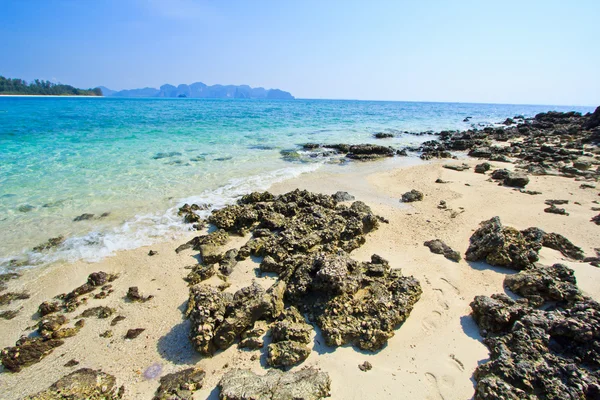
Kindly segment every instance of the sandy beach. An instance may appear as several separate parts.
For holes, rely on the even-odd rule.
[[[471,317],[469,304],[475,296],[503,293],[503,279],[515,271],[477,262],[454,262],[431,252],[422,242],[439,238],[463,255],[468,246],[470,237],[480,222],[498,215],[505,225],[521,229],[536,226],[546,231],[562,234],[590,255],[598,245],[597,226],[589,221],[596,213],[589,209],[598,198],[598,189],[581,189],[578,181],[556,176],[532,176],[527,189],[541,191],[542,195],[528,195],[490,181],[488,175],[446,169],[442,165],[468,163],[472,168],[479,162],[473,159],[422,161],[418,165],[390,168],[385,161],[330,168],[277,184],[269,190],[277,195],[297,188],[328,194],[344,190],[370,206],[375,213],[389,220],[367,236],[366,244],[350,254],[358,261],[368,261],[373,253],[388,260],[391,266],[419,280],[423,293],[410,315],[384,348],[374,353],[358,350],[349,345],[338,348],[326,347],[318,332],[311,343],[312,353],[298,368],[315,365],[331,377],[331,399],[389,398],[440,399],[470,399],[474,392],[473,370],[488,358],[488,350],[482,343],[478,328]],[[10,291],[27,290],[31,295],[30,299],[14,302],[10,308],[21,310],[17,317],[8,321],[0,320],[0,347],[10,346],[37,321],[33,318],[39,304],[84,283],[88,274],[97,271],[120,274],[113,284],[114,293],[103,299],[88,299],[87,306],[110,306],[126,319],[112,328],[110,319],[88,318],[80,332],[40,362],[17,373],[0,374],[0,398],[12,399],[36,393],[77,368],[63,366],[74,358],[83,367],[98,369],[115,376],[119,385],[124,385],[126,399],[151,398],[158,385],[158,378],[147,378],[143,373],[152,365],[158,366],[161,375],[197,365],[206,371],[204,386],[193,395],[196,399],[218,398],[217,384],[224,373],[233,368],[248,368],[259,373],[265,373],[265,352],[241,350],[234,346],[209,358],[203,358],[194,350],[188,338],[189,322],[183,317],[188,297],[188,284],[182,279],[189,271],[185,268],[196,263],[196,251],[186,250],[176,254],[174,249],[197,234],[191,232],[188,237],[132,251],[125,251],[97,263],[77,262],[24,271],[22,278],[8,282]],[[539,263],[547,265],[559,262],[572,268],[582,292],[600,301],[600,270],[588,264],[567,259],[557,251],[542,248]],[[229,278],[231,285],[226,291],[234,292],[255,280],[266,288],[274,282],[274,277],[258,277],[256,261],[248,259],[239,263]],[[545,199],[568,199],[568,217],[543,212]],[[155,296],[147,303],[130,303],[124,298],[129,286],[138,286],[142,294]],[[408,204],[399,202],[401,194],[415,188],[425,194],[423,201]],[[137,339],[124,339],[126,331],[133,328],[145,328]],[[373,369],[364,373],[357,366],[365,361],[372,363]],[[233,238],[228,248],[245,243],[245,238]],[[110,329],[114,335],[108,339],[98,335]],[[511,168],[512,164],[492,163],[496,168]],[[218,284],[220,280],[214,277],[202,284]],[[68,317],[74,322],[83,307]],[[437,208],[441,200],[446,201],[447,209]],[[159,252],[154,257],[147,256],[150,249]],[[439,178],[449,183],[434,183]]]

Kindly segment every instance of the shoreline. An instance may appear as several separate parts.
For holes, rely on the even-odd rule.
[[[298,188],[325,194],[346,191],[371,207],[375,213],[390,221],[367,235],[365,244],[351,253],[352,259],[367,261],[377,253],[406,276],[411,275],[420,281],[424,292],[409,317],[381,351],[369,353],[346,346],[333,349],[323,345],[321,334],[313,331],[312,353],[304,363],[291,370],[296,371],[305,366],[317,366],[331,377],[331,398],[397,398],[397,392],[409,398],[472,398],[474,390],[473,370],[490,355],[470,314],[469,304],[475,296],[503,292],[503,279],[514,271],[477,262],[453,262],[429,251],[422,242],[439,238],[463,255],[472,234],[480,222],[498,215],[506,226],[524,229],[533,226],[563,235],[591,255],[597,247],[597,226],[588,220],[598,212],[589,211],[598,197],[598,190],[581,188],[581,182],[560,175],[531,176],[527,189],[541,191],[542,195],[529,195],[489,181],[489,175],[473,173],[473,168],[482,161],[472,157],[457,160],[435,159],[416,165],[390,168],[383,162],[356,164],[345,170],[333,168],[309,173],[272,185],[269,191],[279,195]],[[178,240],[125,251],[96,263],[78,262],[56,264],[39,269],[25,270],[21,278],[7,283],[10,291],[28,289],[32,298],[12,304],[10,309],[21,308],[19,315],[11,321],[0,320],[0,347],[12,346],[26,328],[36,322],[31,317],[41,302],[81,285],[89,274],[96,271],[121,274],[113,283],[114,293],[104,299],[90,299],[87,306],[108,305],[127,318],[114,328],[115,336],[107,340],[98,335],[111,327],[108,320],[89,320],[80,333],[40,362],[17,373],[0,373],[0,390],[11,398],[36,393],[74,369],[62,366],[71,359],[79,360],[79,367],[100,368],[126,386],[125,398],[150,398],[158,385],[158,379],[146,379],[143,374],[153,364],[160,364],[163,376],[197,364],[207,372],[203,387],[193,397],[217,399],[215,387],[223,374],[235,367],[246,367],[264,375],[263,361],[251,360],[261,352],[240,350],[234,346],[209,358],[203,358],[192,348],[188,338],[189,324],[182,316],[188,296],[188,286],[182,279],[189,271],[184,267],[197,263],[195,251],[185,250],[178,254],[173,250],[199,233],[191,232]],[[600,270],[588,264],[567,259],[556,250],[542,248],[539,263],[549,265],[560,262],[573,269],[581,290],[600,301]],[[237,265],[229,280],[231,292],[248,285],[254,279],[266,288],[274,282],[274,277],[258,277],[255,270],[259,264],[248,258]],[[568,216],[544,213],[545,199],[569,199]],[[156,296],[147,303],[126,303],[123,298],[129,286],[138,286],[143,294]],[[423,202],[401,203],[402,194],[413,189],[424,192]],[[127,328],[146,328],[145,332],[136,340],[122,339]],[[443,168],[445,164],[458,165],[468,163],[470,170],[458,171]],[[247,238],[232,237],[228,248],[242,245]],[[367,360],[373,365],[373,371],[363,372],[357,366]],[[513,164],[491,162],[494,168],[515,169]],[[211,278],[204,283],[216,285],[219,280]],[[159,251],[156,256],[148,256],[149,250]],[[437,207],[443,199],[448,208]],[[437,178],[450,183],[435,183]]]

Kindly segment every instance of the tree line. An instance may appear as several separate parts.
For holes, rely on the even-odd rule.
[[[57,84],[47,81],[36,79],[28,84],[25,80],[14,78],[16,79],[6,78],[0,75],[0,95],[69,95],[92,96],[104,96],[100,88],[88,89],[79,89],[69,85],[61,84]]]

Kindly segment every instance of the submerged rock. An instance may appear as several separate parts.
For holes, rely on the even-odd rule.
[[[461,257],[459,252],[452,249],[442,241],[438,239],[434,239],[436,240],[432,240],[424,242],[424,246],[428,247],[432,253],[437,254],[443,254],[445,258],[457,262],[461,260]]]
[[[271,370],[265,375],[257,375],[249,370],[236,369],[228,372],[223,376],[218,385],[220,390],[219,399],[224,400],[295,400],[299,399],[308,400],[317,400],[330,396],[330,379],[327,373],[320,371],[313,367],[291,372],[282,372],[278,370]]]
[[[160,380],[160,385],[153,400],[191,400],[193,397],[193,393],[202,387],[206,373],[200,368],[196,368],[192,367],[181,371],[165,375]]]
[[[76,222],[88,220],[92,219],[94,216],[94,214],[86,213],[84,213],[74,218],[73,221]]]
[[[114,376],[107,374],[103,372],[86,368],[82,368],[63,377],[53,384],[47,389],[32,396],[25,397],[24,400],[49,400],[72,399],[111,400],[121,399],[124,393],[124,387],[117,388],[116,380]]]
[[[50,238],[48,241],[33,248],[33,251],[39,252],[50,249],[58,247],[60,245],[66,240],[64,236],[60,235],[62,236],[59,236],[54,238]]]

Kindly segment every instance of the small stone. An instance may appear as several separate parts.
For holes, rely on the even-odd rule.
[[[364,372],[368,371],[372,369],[372,365],[370,362],[366,361],[364,362],[358,366],[360,370]]]
[[[148,254],[148,256],[154,256],[158,254],[158,252],[153,250],[150,250]]]
[[[106,330],[106,331],[100,334],[99,336],[105,338],[109,338],[113,337],[113,331],[111,330]]]
[[[138,337],[144,330],[145,332],[145,328],[138,328],[134,329],[129,329],[126,334],[125,337],[127,339],[134,339]]]
[[[409,192],[407,192],[402,195],[402,202],[406,203],[411,202],[422,201],[424,196],[422,192],[413,189]]]
[[[75,360],[76,359],[72,359],[63,365],[65,366],[63,367],[71,367],[76,366],[80,364],[79,361]]]
[[[118,315],[112,320],[110,324],[111,326],[115,326],[121,321],[126,319],[127,318],[121,315]]]

